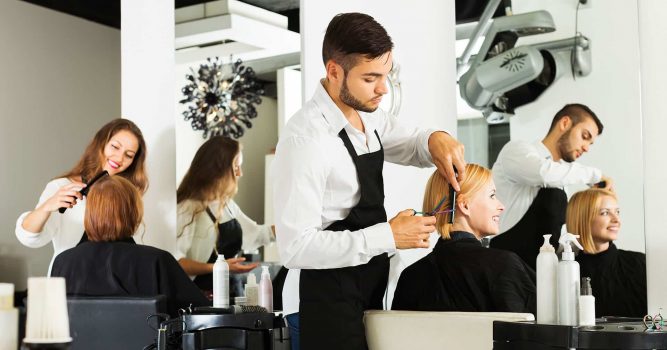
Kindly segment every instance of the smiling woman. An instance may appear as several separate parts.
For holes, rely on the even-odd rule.
[[[54,248],[54,258],[61,252],[75,246],[85,237],[83,223],[86,201],[79,191],[97,174],[105,170],[111,175],[118,175],[127,179],[143,193],[147,190],[148,182],[144,166],[146,155],[146,147],[142,132],[134,123],[126,119],[114,119],[99,130],[87,147],[78,163],[68,172],[49,182],[42,193],[35,209],[19,216],[16,224],[15,233],[21,243],[32,248],[42,247],[52,241]],[[70,208],[62,214],[52,213],[60,208]]]
[[[505,207],[496,196],[491,170],[475,164],[467,164],[460,189],[452,204],[448,197],[440,204],[442,197],[450,195],[449,186],[443,177],[436,171],[427,182],[424,198],[423,212],[432,212],[439,208],[453,208],[456,213],[451,224],[449,209],[437,216],[436,227],[441,237],[430,254],[405,269],[399,279],[393,301],[392,310],[444,311],[513,312],[536,312],[535,272],[514,253],[494,248],[484,248],[480,242],[481,238],[497,234],[499,230],[499,218]]]
[[[617,248],[613,241],[617,240],[621,226],[620,211],[615,193],[604,189],[593,188],[573,194],[567,206],[566,222],[568,232],[579,234],[584,251],[579,253],[576,258],[580,265],[582,277],[590,277],[593,294],[596,306],[596,317],[609,316],[643,317],[647,312],[647,303],[646,256],[642,253],[623,250]]]

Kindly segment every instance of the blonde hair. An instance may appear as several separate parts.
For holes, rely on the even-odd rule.
[[[601,201],[604,196],[609,196],[617,200],[616,194],[608,190],[599,188],[593,188],[575,193],[570,199],[567,206],[566,215],[566,227],[568,232],[580,235],[579,239],[586,253],[593,254],[598,253],[593,240],[591,227],[594,219],[598,214]]]
[[[461,190],[457,194],[457,203],[471,197],[483,188],[492,178],[492,174],[490,170],[477,164],[467,164],[465,170],[465,177],[459,182]],[[434,211],[437,204],[442,200],[444,196],[449,196],[449,184],[441,174],[436,169],[429,179],[426,186],[423,203],[423,212],[428,213]],[[452,213],[444,213],[446,214],[436,216],[436,228],[443,239],[450,239],[451,224],[447,224]],[[452,209],[450,198],[446,198],[438,210]]]
[[[141,194],[136,186],[128,180],[120,176],[106,176],[94,184],[89,190],[84,217],[84,228],[90,241],[114,241],[132,237],[141,222],[143,214],[143,207]]]

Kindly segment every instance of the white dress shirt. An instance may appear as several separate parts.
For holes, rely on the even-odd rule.
[[[372,113],[358,112],[365,127],[365,133],[353,128],[320,83],[313,97],[290,119],[278,144],[273,164],[274,182],[274,208],[276,224],[276,235],[282,264],[290,269],[283,290],[283,309],[285,316],[299,311],[299,269],[329,269],[366,264],[372,257],[396,250],[391,229],[388,223],[381,223],[356,231],[328,231],[324,229],[334,222],[344,219],[360,199],[359,182],[353,161],[338,134],[344,128],[358,156],[380,150],[380,145],[374,132],[378,131],[384,150],[385,160],[393,163],[423,167],[433,166],[428,149],[428,139],[433,130],[421,130],[403,125],[398,120],[379,109]]]
[[[214,222],[205,211],[198,213],[193,219],[192,214],[197,204],[191,200],[185,200],[178,204],[177,211],[177,247],[174,256],[176,260],[186,258],[203,263],[208,262],[215,246],[218,233]],[[274,239],[270,225],[260,225],[243,213],[238,205],[234,201],[230,201],[218,219],[218,223],[224,223],[236,218],[242,229],[242,250],[251,251],[269,243]],[[220,203],[216,201],[209,205],[212,212],[217,214],[220,210]],[[189,276],[193,279],[197,276]],[[224,257],[228,259],[234,257]]]
[[[532,143],[521,141],[511,141],[502,148],[492,169],[498,198],[505,206],[505,210],[501,216],[500,225],[500,233],[506,232],[518,223],[528,210],[540,189],[544,187],[555,188],[562,188],[569,185],[586,184],[591,185],[600,181],[602,176],[600,169],[582,165],[575,162],[554,161],[548,148],[539,140]]]

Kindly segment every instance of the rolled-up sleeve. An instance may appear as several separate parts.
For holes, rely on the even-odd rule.
[[[53,238],[58,232],[60,228],[60,216],[51,213],[41,232],[31,232],[23,228],[23,222],[25,218],[30,212],[25,212],[19,216],[16,223],[15,232],[17,239],[24,245],[28,247],[35,248],[43,247],[51,242]],[[38,203],[35,208],[39,207],[44,202],[54,195],[60,187],[56,181],[51,181],[46,186],[39,199]]]
[[[287,268],[316,269],[326,269],[360,265],[366,263],[373,257],[382,253],[395,251],[395,243],[388,223],[380,223],[358,231],[333,231],[323,230],[322,214],[324,197],[329,174],[333,166],[323,146],[313,138],[295,136],[280,140],[273,164],[274,184],[274,208],[276,224],[276,236],[282,262]]]
[[[428,147],[428,141],[431,134],[438,131],[434,129],[421,129],[407,125],[391,115],[386,115],[385,118],[380,119],[380,124],[378,130],[383,143],[385,159],[390,162],[398,164],[414,166],[424,168],[433,166],[433,162]]]

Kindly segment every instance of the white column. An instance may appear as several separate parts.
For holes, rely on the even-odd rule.
[[[122,111],[123,117],[134,121],[142,131],[147,142],[147,169],[150,183],[148,191],[144,196],[144,215],[145,233],[136,237],[141,242],[171,251],[175,244],[176,218],[175,146],[174,117],[175,113],[174,78],[175,61],[174,46],[174,0],[121,0],[121,25]]]
[[[641,94],[643,123],[644,179],[645,222],[648,288],[648,313],[655,314],[659,307],[667,308],[667,281],[664,277],[664,263],[667,252],[667,235],[665,231],[665,217],[667,217],[667,207],[664,202],[667,197],[667,160],[664,154],[667,149],[667,139],[664,135],[667,130],[667,119],[664,114],[664,100],[667,95],[667,70],[664,64],[664,58],[667,54],[667,49],[664,45],[664,39],[667,34],[667,23],[661,15],[667,12],[667,3],[661,0],[642,0],[638,2],[639,14],[639,30],[641,73]],[[633,172],[630,167],[627,172]],[[634,229],[630,227],[625,231]],[[636,178],[637,182],[642,178]]]

